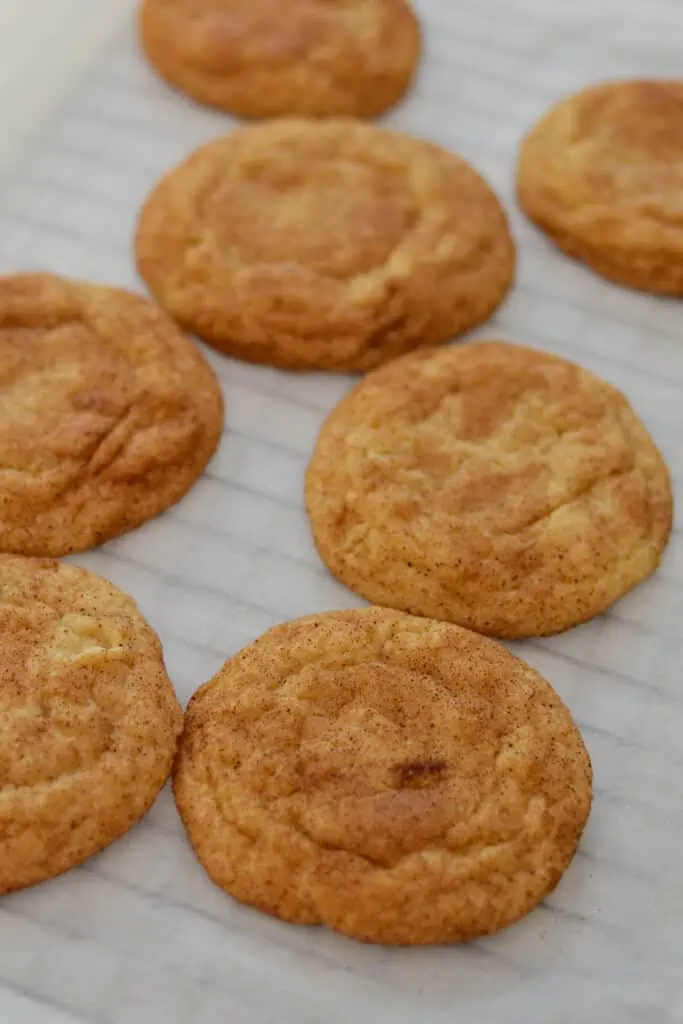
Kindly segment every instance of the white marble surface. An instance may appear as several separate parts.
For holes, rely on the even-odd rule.
[[[189,851],[168,792],[140,827],[81,870],[2,900],[0,907],[0,1023],[5,1024],[440,1024],[667,1024],[683,1020],[683,763],[682,622],[683,540],[678,525],[661,571],[603,619],[555,639],[520,645],[519,650],[548,676],[576,714],[594,760],[596,789],[594,809],[580,853],[556,893],[521,924],[489,940],[462,948],[396,951],[360,946],[322,931],[286,926],[238,905],[211,886]],[[683,16],[678,0],[575,0],[569,5],[550,0],[421,0],[428,35],[425,69],[413,97],[388,121],[462,151],[485,172],[508,204],[521,251],[518,286],[485,333],[526,341],[578,359],[627,391],[671,462],[679,499],[683,482],[683,316],[681,304],[619,290],[559,255],[516,213],[511,185],[515,147],[521,133],[552,100],[589,80],[618,75],[680,75]],[[134,594],[164,642],[169,669],[183,701],[232,652],[278,620],[319,609],[349,606],[355,599],[326,575],[313,552],[301,503],[302,473],[323,414],[349,384],[341,378],[289,376],[211,356],[226,389],[229,429],[210,471],[180,508],[82,561]],[[140,288],[129,255],[135,210],[157,175],[194,145],[230,127],[227,119],[192,106],[153,79],[136,52],[131,26],[122,24],[120,33],[34,140],[0,190],[0,270],[44,268]]]

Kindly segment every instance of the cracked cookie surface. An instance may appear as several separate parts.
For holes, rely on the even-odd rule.
[[[48,274],[17,274],[0,278],[0,551],[39,556],[57,556],[94,546],[146,522],[179,500],[199,477],[219,442],[223,421],[222,397],[216,377],[194,344],[150,301],[120,290],[62,279]]]
[[[486,634],[513,638],[557,633],[599,614],[656,568],[669,538],[672,518],[672,494],[668,471],[652,439],[623,396],[607,383],[565,360],[520,346],[498,342],[482,342],[412,354],[369,375],[333,410],[322,429],[306,476],[306,502],[317,548],[331,572],[359,594],[378,604],[455,622]]]
[[[182,714],[164,667],[160,643],[130,598],[100,577],[68,564],[0,555],[0,635],[3,639],[0,669],[0,894],[33,884],[70,869],[118,838],[136,823],[151,806],[168,777],[182,723]]]
[[[518,193],[523,209],[560,247],[616,283],[657,293],[683,295],[683,162],[683,81],[619,81],[591,87],[558,103],[531,131],[522,144],[518,167]]]
[[[515,250],[501,205],[482,178],[465,161],[429,143],[357,122],[286,120],[248,127],[203,146],[159,182],[143,207],[136,236],[139,271],[162,306],[183,326],[222,351],[247,360],[295,369],[367,370],[415,347],[439,343],[484,321],[501,302],[512,280]]]
[[[140,10],[139,27],[142,46],[153,66],[167,82],[201,102],[246,118],[265,118],[286,115],[375,117],[397,103],[408,89],[420,57],[421,35],[418,20],[407,0],[199,0],[144,0]]]
[[[453,625],[375,608],[319,615],[278,626],[232,658],[216,676],[196,693],[189,704],[174,775],[175,798],[195,852],[214,881],[240,900],[293,923],[325,925],[357,939],[390,944],[422,944],[464,941],[498,930],[530,911],[558,882],[574,854],[591,806],[591,762],[569,711],[541,675],[494,642]]]

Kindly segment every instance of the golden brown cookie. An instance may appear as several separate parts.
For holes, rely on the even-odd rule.
[[[454,622],[486,634],[513,638],[556,633],[595,617],[656,568],[666,545],[672,522],[672,496],[668,470],[648,433],[621,393],[600,379],[563,359],[513,344],[483,342],[413,354],[369,375],[339,404],[326,421],[307,472],[306,501],[318,550],[333,574],[358,593],[375,603]]]
[[[416,346],[438,343],[485,320],[500,303],[512,280],[515,253],[503,210],[487,185],[467,163],[432,144],[359,122],[287,120],[251,126],[203,146],[161,180],[145,204],[138,227],[137,252],[140,272],[161,304],[183,325],[222,351],[250,361],[297,369],[366,370]]]
[[[571,715],[549,684],[535,671],[494,642],[455,626],[377,608],[319,615],[277,626],[233,658],[190,701],[174,775],[175,798],[194,850],[213,880],[241,901],[294,923],[322,924],[360,940],[390,944],[425,944],[464,941],[499,930],[527,913],[555,887],[575,853],[591,804],[591,763]]]
[[[286,115],[375,117],[398,102],[410,86],[420,57],[421,35],[417,16],[406,0],[218,0],[142,0],[139,22],[141,43],[151,63],[167,82],[197,100],[245,118],[265,118]]]
[[[120,290],[72,281],[45,274],[18,274],[0,279],[0,551],[55,556],[93,547],[154,517],[180,499],[202,473],[220,438],[223,418],[221,392],[215,376],[192,341],[148,300]]]
[[[624,285],[653,292],[683,295],[683,92],[683,81],[625,81],[594,86],[559,103],[539,122],[522,143],[518,169],[518,196],[525,211],[560,247],[606,277]]]
[[[134,601],[105,580],[81,569],[51,561],[0,555],[0,633],[2,652],[0,663],[0,894],[31,885],[70,869],[120,837],[147,812],[168,777],[182,724],[182,713],[165,670],[159,640],[138,611]]]

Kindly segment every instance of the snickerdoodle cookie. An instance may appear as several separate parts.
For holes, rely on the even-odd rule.
[[[412,354],[369,375],[332,412],[322,430],[306,476],[306,501],[318,550],[334,575],[372,602],[458,623],[487,634],[512,638],[555,633],[595,617],[656,568],[666,545],[672,522],[672,495],[668,471],[653,441],[623,396],[607,383],[561,358],[516,345],[488,341]]]
[[[166,81],[201,102],[249,119],[285,115],[375,117],[398,102],[410,86],[419,58],[422,41],[418,19],[406,0],[202,0],[142,0],[139,22],[141,43],[151,63]]]
[[[134,825],[149,809],[169,775],[182,723],[182,713],[166,673],[158,639],[131,599],[102,578],[78,568],[49,561],[0,556],[0,836],[0,894],[30,885],[66,871],[107,846]]]
[[[456,626],[377,608],[319,615],[278,626],[234,657],[190,701],[175,770],[175,797],[195,852],[214,881],[240,900],[291,922],[325,925],[357,939],[388,944],[424,944],[463,941],[498,930],[529,912],[558,882],[576,850],[591,805],[591,766],[584,744],[567,708],[539,674],[496,643]]]
[[[285,120],[249,126],[203,146],[163,178],[144,205],[138,228],[137,251],[140,272],[161,304],[183,325],[222,351],[248,360],[296,369],[366,370],[417,346],[438,343],[485,320],[503,299],[513,276],[514,250],[503,209],[485,182],[466,162],[434,145],[360,122]]]
[[[559,246],[606,277],[624,285],[658,293],[683,294],[683,81],[624,81],[594,86],[559,103],[537,124],[522,144],[518,170],[518,194],[524,210]]]
[[[222,396],[215,376],[195,346],[160,310],[147,300],[124,291],[67,280],[46,274],[20,274],[0,278],[0,551],[55,556],[95,546],[150,519],[180,499],[200,475],[216,447],[222,430]]]

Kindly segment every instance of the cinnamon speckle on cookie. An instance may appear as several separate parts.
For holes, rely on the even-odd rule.
[[[518,169],[518,194],[523,209],[562,249],[582,260],[605,277],[623,285],[662,294],[683,295],[683,221],[680,208],[683,191],[683,81],[639,80],[597,84],[563,100],[548,112],[528,134],[521,147]]]
[[[196,346],[150,301],[125,291],[42,274],[16,274],[0,278],[0,517],[0,551],[36,556],[59,556],[100,544],[149,520],[179,500],[197,480],[216,448],[222,432],[223,402],[217,379]]]
[[[495,642],[455,626],[375,608],[319,615],[278,626],[235,656],[190,702],[174,774],[174,795],[194,850],[212,879],[237,899],[292,923],[324,925],[362,941],[407,945],[465,941],[499,930],[526,914],[555,887],[572,859],[591,807],[591,762],[570,714],[547,681]]]
[[[455,622],[486,634],[515,638],[557,633],[599,614],[656,568],[666,546],[672,524],[672,492],[668,471],[656,446],[627,401],[615,388],[574,364],[546,353],[502,342],[482,342],[412,354],[370,374],[331,412],[320,434],[306,477],[306,502],[317,548],[331,572],[363,597],[382,605]]]
[[[264,118],[282,116],[354,116],[364,118],[377,116],[396,104],[408,90],[418,65],[421,48],[421,32],[418,18],[407,0],[210,0],[143,0],[140,9],[139,26],[142,48],[157,71],[167,82],[200,102],[244,118]]]
[[[0,894],[42,881],[74,867],[128,831],[149,809],[168,777],[182,723],[182,713],[165,670],[159,641],[131,599],[105,580],[80,568],[51,561],[0,555],[0,819]]]
[[[294,369],[367,370],[416,347],[443,342],[485,321],[505,297],[514,273],[514,247],[502,207],[486,183],[465,161],[430,143],[352,120],[289,120],[249,126],[201,147],[159,182],[142,208],[137,234],[138,270],[162,306],[182,325],[219,350],[250,361]]]

